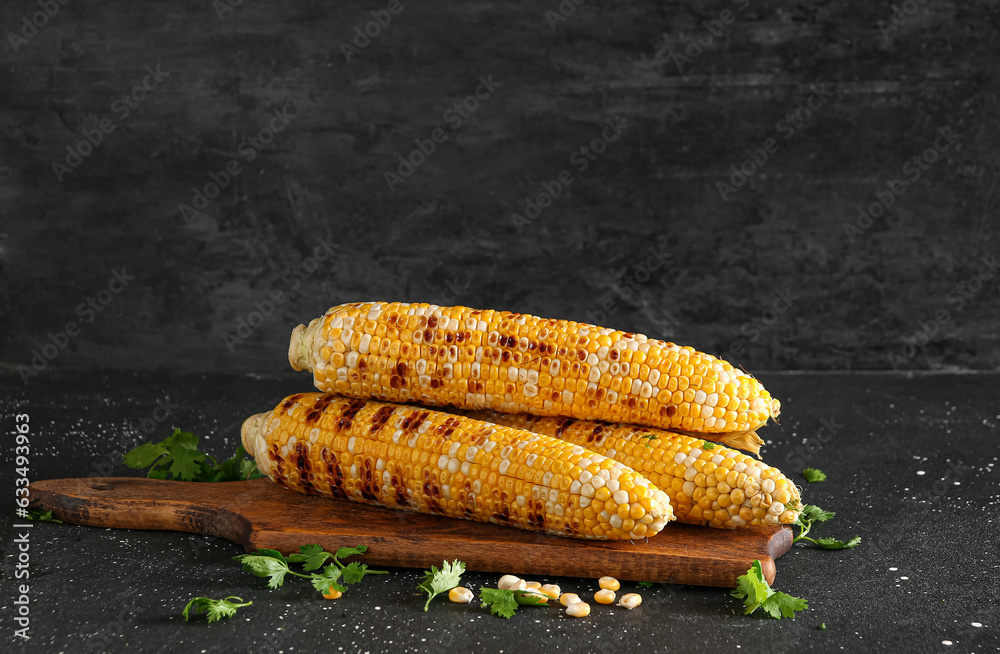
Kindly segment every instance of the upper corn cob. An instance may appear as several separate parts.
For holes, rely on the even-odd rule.
[[[620,463],[565,441],[427,409],[313,393],[289,396],[272,411],[250,417],[243,423],[242,442],[247,452],[256,459],[258,468],[275,482],[300,492],[338,497],[390,507],[508,525],[565,536],[604,539],[627,539],[656,535],[673,517],[667,496],[641,476]]]
[[[507,414],[490,411],[469,412],[470,417],[560,438],[612,458],[634,469],[667,493],[679,522],[722,528],[761,524],[792,523],[799,516],[800,494],[796,486],[779,471],[736,451],[717,444],[708,445],[703,440],[665,431],[620,424],[580,421],[569,418],[547,418],[521,414]]]
[[[295,370],[310,369],[318,389],[358,397],[493,410],[624,422],[707,433],[748,432],[761,426],[781,407],[755,379],[726,362],[693,349],[634,334],[563,320],[551,320],[507,312],[417,304],[371,302],[347,304],[332,308],[324,316],[293,330],[288,357]]]

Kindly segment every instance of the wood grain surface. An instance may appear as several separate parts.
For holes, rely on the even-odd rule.
[[[779,526],[728,531],[672,524],[654,538],[641,541],[585,541],[538,534],[510,528],[303,495],[284,490],[266,479],[208,484],[132,478],[91,478],[41,480],[30,485],[32,506],[51,511],[65,523],[126,529],[172,530],[218,536],[240,544],[249,551],[264,547],[288,553],[305,544],[318,543],[328,550],[361,544],[370,547],[364,561],[371,565],[424,568],[458,557],[471,570],[487,572],[582,577],[610,575],[626,580],[727,587],[736,587],[736,577],[745,573],[755,558],[760,560],[767,580],[774,581],[776,559],[791,547],[791,529]]]

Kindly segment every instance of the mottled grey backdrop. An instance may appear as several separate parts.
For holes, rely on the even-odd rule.
[[[2,3],[0,207],[0,361],[21,365],[26,380],[62,365],[214,371],[285,371],[288,330],[342,301],[381,299],[456,303],[592,321],[682,342],[727,357],[749,369],[999,368],[1000,287],[993,268],[999,248],[996,189],[1000,166],[997,4],[984,1],[640,2],[303,2],[199,0],[168,2],[9,0]]]

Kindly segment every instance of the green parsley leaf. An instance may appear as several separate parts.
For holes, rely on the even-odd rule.
[[[367,574],[388,574],[388,571],[370,570],[367,565],[356,562],[345,565],[339,561],[338,555],[343,552],[348,556],[364,553],[368,547],[341,548],[335,553],[327,552],[318,544],[308,544],[300,547],[299,551],[286,557],[276,550],[263,548],[251,554],[233,557],[244,564],[244,569],[260,577],[269,577],[268,587],[279,588],[288,574],[309,579],[316,590],[326,594],[331,587],[345,593],[346,589],[340,582],[351,584],[360,582]],[[306,572],[319,569],[329,559],[333,560],[321,572],[301,573],[291,570],[290,563],[302,563]]]
[[[808,608],[807,601],[803,599],[794,597],[781,592],[774,592],[764,603],[762,607],[771,617],[776,619],[787,618],[794,618],[795,612],[804,610]]]
[[[260,577],[269,577],[268,587],[274,589],[283,585],[285,576],[291,571],[283,557],[279,559],[269,555],[247,554],[234,557],[234,559],[241,562],[244,570]]]
[[[212,457],[198,450],[198,437],[189,432],[185,432],[175,428],[173,434],[159,443],[148,443],[137,446],[123,456],[123,463],[132,468],[149,468],[147,474],[148,478],[206,482],[238,481],[263,476],[257,471],[255,461],[248,459],[242,445],[238,445],[233,456],[219,465]]]
[[[702,444],[702,449],[707,450],[712,450],[715,448],[715,444],[710,442],[706,442]]]
[[[29,510],[25,517],[29,520],[43,522],[49,522],[62,524],[64,522],[54,517],[52,510],[44,511],[38,508],[34,508]]]
[[[368,569],[367,565],[356,562],[352,562],[342,569],[344,582],[348,584],[352,584],[360,582],[365,576]]]
[[[238,608],[252,605],[252,601],[243,603],[242,598],[234,596],[230,596],[223,599],[215,599],[204,597],[200,597],[192,598],[185,607],[183,613],[186,622],[188,621],[191,613],[197,614],[199,612],[205,612],[209,624],[224,617],[228,618],[234,615]]]
[[[818,469],[812,468],[805,468],[802,472],[802,476],[810,483],[815,483],[824,481],[827,479],[827,475]]]
[[[263,477],[256,468],[256,462],[248,458],[242,445],[238,445],[233,456],[210,471],[209,478],[200,480],[212,482],[239,481]]]
[[[829,520],[834,517],[837,513],[825,511],[816,505],[807,505],[802,506],[799,516],[795,522],[801,526],[805,526],[806,523],[810,524],[814,522],[824,522]]]
[[[206,459],[206,455],[200,452],[181,448],[175,453],[169,469],[170,473],[174,479],[179,479],[183,481],[195,481],[203,471],[202,465]]]
[[[506,619],[509,619],[516,613],[518,605],[516,600],[514,591],[494,588],[480,587],[480,597],[483,609],[489,606],[493,615],[498,615]]]
[[[793,524],[800,526],[800,533],[793,540],[793,544],[801,540],[806,540],[823,549],[832,550],[850,549],[859,545],[862,538],[858,535],[846,542],[829,537],[819,538],[812,538],[807,535],[810,531],[814,523],[829,521],[836,513],[826,511],[814,505],[803,505],[799,515]]]
[[[162,456],[169,453],[163,442],[159,443],[146,443],[135,448],[124,455],[123,460],[128,467],[136,469],[150,467]]]
[[[831,550],[851,549],[857,546],[861,543],[861,537],[857,535],[846,542],[827,537],[825,538],[809,539],[817,545],[824,549]]]
[[[641,581],[636,583],[637,588],[644,588],[653,587],[655,583],[646,581]]]
[[[329,559],[338,557],[335,554],[324,551],[320,545],[316,544],[310,544],[299,547],[299,552],[289,555],[288,561],[294,563],[304,563],[303,567],[305,571],[310,571],[318,569]]]
[[[341,578],[342,573],[341,569],[335,564],[329,564],[324,568],[322,573],[312,573],[311,580],[314,589],[322,593],[327,593],[330,588],[344,593],[347,589],[337,581]]]
[[[423,610],[427,611],[432,600],[438,595],[449,591],[459,585],[462,575],[465,571],[465,563],[456,559],[451,564],[444,560],[441,569],[432,565],[430,570],[425,572],[425,577],[418,585],[418,589],[428,594],[428,599]]]
[[[807,609],[808,605],[805,600],[772,590],[763,575],[760,560],[755,560],[745,575],[738,576],[738,587],[731,592],[732,596],[743,600],[746,608],[744,614],[748,615],[761,608],[773,618],[794,617],[795,612]]]
[[[826,630],[826,623],[824,622],[820,624],[818,628],[821,630]]]
[[[537,591],[529,590],[522,591],[513,591],[516,603],[520,605],[537,606],[546,606],[548,602],[549,597]]]
[[[337,559],[341,559],[363,554],[368,550],[367,546],[360,545],[353,547],[342,547],[338,549],[335,555]]]
[[[290,562],[290,559],[286,557],[276,550],[271,549],[267,548],[260,548],[253,554],[274,558],[287,563]]]

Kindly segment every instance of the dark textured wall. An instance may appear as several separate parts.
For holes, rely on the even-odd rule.
[[[255,2],[68,2],[34,35],[21,21],[40,10],[34,1],[2,3],[0,210],[0,361],[48,366],[165,367],[187,370],[284,370],[288,330],[339,302],[377,298],[466,304],[591,321],[671,339],[726,356],[748,368],[999,368],[1000,285],[984,261],[998,254],[998,24],[996,3],[935,1],[889,4],[877,2],[587,2],[559,21],[557,2],[479,3],[405,2],[367,46],[345,56],[343,45],[387,3]],[[558,196],[538,212],[524,205],[561,179]],[[411,170],[398,162],[418,146],[435,151]],[[88,133],[99,145],[78,147]]]

